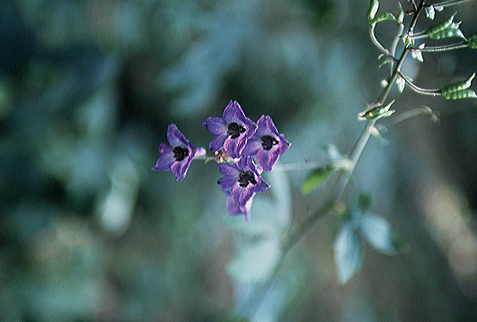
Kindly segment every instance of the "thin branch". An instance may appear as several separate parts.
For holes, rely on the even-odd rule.
[[[453,50],[460,49],[468,47],[468,41],[462,41],[462,42],[451,44],[440,46],[435,46],[419,48],[411,47],[411,50],[418,50],[422,52],[441,52]]]
[[[391,52],[387,49],[379,42],[374,33],[376,24],[371,24],[369,28],[369,33],[371,40],[376,47],[386,55],[392,56]]]
[[[461,4],[467,2],[476,1],[474,0],[448,0],[450,1],[446,1],[439,3],[431,4],[433,5],[431,6],[438,7],[440,6],[445,7],[449,7],[455,5]],[[431,5],[425,5],[426,7],[430,7]]]
[[[427,89],[421,88],[416,85],[406,76],[399,72],[399,76],[403,78],[407,85],[414,91],[420,94],[425,95],[433,96],[437,96],[441,95],[440,90],[441,89]]]

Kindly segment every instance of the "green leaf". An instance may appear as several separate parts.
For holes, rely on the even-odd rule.
[[[474,72],[467,80],[463,81],[456,82],[445,86],[440,89],[441,94],[447,99],[452,99],[473,98],[477,98],[477,96],[473,90],[468,89],[471,85],[472,81],[475,76]]]
[[[373,127],[371,128],[370,129],[370,133],[374,138],[378,139],[381,144],[385,145],[389,145],[389,141],[382,136],[381,132],[378,128],[374,127]]]
[[[450,99],[454,100],[468,98],[477,98],[477,95],[473,90],[469,89],[464,89],[459,91],[458,91],[446,94],[447,95],[443,95],[446,99]]]
[[[397,19],[398,22],[403,23],[404,17],[405,17],[405,13],[400,2],[398,2],[399,7],[399,11],[396,19]]]
[[[386,59],[382,62],[381,63],[379,66],[379,68],[380,68],[386,64],[391,63],[395,61],[395,59],[391,57],[390,57]]]
[[[309,173],[303,184],[301,189],[302,193],[306,195],[323,183],[324,183],[329,176],[336,170],[336,168],[332,166],[325,166],[327,167],[322,167],[314,169],[313,171]]]
[[[389,255],[394,255],[406,248],[406,245],[392,229],[387,220],[380,216],[372,214],[366,214],[360,217],[360,231],[369,244],[375,249],[380,252]]]
[[[360,211],[362,213],[368,210],[370,207],[372,203],[372,199],[370,195],[362,193],[360,193],[357,198],[356,202],[356,206]]]
[[[466,39],[462,32],[457,28],[448,28],[446,29],[445,29],[436,33],[429,34],[429,37],[433,39],[442,39],[454,37],[458,37],[464,39]]]
[[[388,12],[387,12],[376,15],[370,22],[370,24],[373,25],[383,21],[390,20],[398,21],[399,22],[394,16],[394,15]]]
[[[262,238],[263,239],[249,241],[243,246],[241,247],[238,255],[227,267],[227,271],[238,283],[247,283],[262,282],[268,278],[272,274],[281,252],[278,240],[274,239]]]
[[[469,48],[473,49],[477,49],[477,34],[475,34],[471,36],[468,40],[468,44]]]
[[[354,221],[351,220],[344,223],[339,232],[334,244],[334,257],[339,281],[343,284],[345,283],[361,268],[364,256],[364,246],[358,230]]]
[[[435,33],[439,32],[446,29],[450,27],[457,12],[452,15],[452,16],[445,20],[431,25],[425,30],[425,34],[429,35]]]
[[[328,159],[332,161],[341,160],[345,159],[347,158],[343,155],[341,153],[337,147],[333,144],[326,144],[322,146],[324,147],[323,148],[327,154]]]
[[[393,104],[395,100],[394,100],[384,107],[380,105],[368,110],[364,111],[358,115],[359,120],[364,120],[379,119],[383,117],[388,117],[392,115],[395,111],[394,110],[390,110],[391,105]]]
[[[407,48],[409,45],[414,44],[414,39],[410,37],[408,33],[406,33],[402,35],[401,38],[403,42],[405,47]]]
[[[460,22],[457,23],[453,22],[454,16],[455,18],[456,13],[446,20],[437,23],[430,26],[425,30],[425,34],[426,34],[432,39],[443,39],[453,37],[458,37],[466,39],[462,32],[459,29]]]
[[[423,49],[425,46],[425,44],[421,44],[419,47],[419,49],[417,49],[412,50],[411,54],[413,58],[419,61],[419,62],[423,62],[424,61],[422,53],[420,49]]]
[[[434,20],[435,16],[435,10],[433,5],[428,6],[430,7],[425,7],[425,11],[426,15],[429,19]]]
[[[400,76],[398,76],[396,80],[396,84],[400,93],[402,93],[404,91],[405,85],[406,84],[404,78],[403,78]]]
[[[371,0],[370,2],[370,6],[369,8],[366,16],[369,23],[371,24],[371,22],[374,18],[378,10],[379,6],[379,1],[375,0]]]

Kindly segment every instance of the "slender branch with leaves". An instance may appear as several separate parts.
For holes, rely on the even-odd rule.
[[[392,88],[396,87],[401,94],[406,86],[418,94],[442,97],[449,100],[477,98],[476,93],[470,88],[476,73],[471,74],[467,79],[449,84],[437,89],[426,89],[415,84],[413,79],[403,72],[403,63],[410,57],[422,62],[425,54],[468,48],[477,49],[477,34],[467,38],[460,28],[461,22],[454,22],[458,12],[454,12],[446,19],[432,24],[420,33],[414,31],[423,14],[433,21],[437,12],[462,3],[468,0],[445,1],[437,4],[428,5],[422,0],[417,3],[413,0],[399,4],[397,14],[387,12],[379,13],[379,0],[371,0],[366,17],[369,27],[370,40],[380,53],[381,67],[389,67],[388,76],[381,83],[383,87],[381,94],[358,115],[358,120],[366,123],[362,132],[350,153],[346,157],[332,144],[326,146],[328,161],[298,165],[294,164],[276,165],[278,158],[291,147],[283,134],[279,133],[270,116],[262,116],[256,123],[245,116],[244,112],[237,101],[230,101],[221,117],[211,116],[201,123],[215,137],[210,141],[209,148],[215,155],[208,157],[204,148],[199,148],[186,139],[173,123],[168,128],[168,143],[160,143],[161,156],[153,170],[171,170],[178,180],[183,180],[193,159],[203,159],[214,162],[224,176],[217,181],[227,196],[227,209],[232,216],[244,215],[247,223],[251,221],[250,212],[254,195],[268,189],[275,184],[284,186],[284,179],[272,174],[286,171],[311,169],[302,185],[302,194],[310,194],[336,172],[337,177],[324,202],[306,219],[294,226],[279,218],[274,222],[278,229],[273,229],[264,224],[254,227],[255,231],[235,223],[236,230],[247,232],[251,240],[259,236],[263,244],[248,242],[248,251],[241,257],[235,258],[229,266],[229,273],[252,288],[238,307],[238,317],[252,317],[270,290],[285,259],[297,243],[313,230],[327,214],[334,213],[340,219],[341,225],[334,244],[334,253],[339,283],[346,283],[362,267],[365,242],[381,253],[394,255],[409,247],[393,230],[387,220],[382,217],[368,212],[372,201],[368,195],[358,192],[349,194],[355,197],[348,201],[342,199],[365,148],[371,136],[382,138],[379,120],[389,118],[389,125],[416,115],[427,115],[434,121],[439,121],[436,115],[429,106],[422,106],[400,114],[391,108],[398,97],[391,97]],[[376,34],[377,25],[384,22],[395,24],[395,33],[388,46],[379,40]],[[263,254],[261,269],[246,273],[255,263],[249,264],[256,254]],[[455,43],[428,46],[422,41],[428,39],[437,42],[450,40],[461,39]],[[277,217],[289,202],[268,207]],[[272,185],[262,177],[262,172],[271,172]],[[286,199],[287,193],[278,191],[277,203]],[[254,274],[261,277],[247,278]]]
[[[470,88],[475,72],[466,80],[449,84],[437,89],[424,89],[414,84],[412,79],[404,74],[402,70],[403,63],[410,54],[419,61],[423,62],[423,53],[448,51],[465,48],[477,49],[477,34],[467,39],[459,28],[461,23],[454,23],[457,13],[453,13],[448,19],[433,24],[421,33],[414,33],[415,26],[424,12],[429,19],[434,20],[435,12],[468,1],[446,1],[438,4],[428,5],[423,0],[418,3],[410,1],[412,8],[405,12],[399,2],[399,10],[396,16],[389,12],[379,13],[379,1],[371,0],[367,16],[371,41],[381,53],[380,58],[384,60],[381,66],[390,65],[389,77],[384,81],[385,85],[378,99],[368,106],[366,110],[359,114],[358,118],[367,122],[364,129],[348,157],[341,155],[334,146],[327,149],[330,160],[317,166],[309,173],[302,186],[302,193],[307,194],[318,187],[335,172],[339,172],[339,177],[325,202],[300,224],[289,229],[287,236],[282,242],[280,256],[276,263],[272,273],[262,284],[258,285],[242,309],[242,315],[252,315],[258,307],[272,284],[284,260],[293,247],[311,231],[312,231],[324,216],[335,211],[351,178],[370,136],[380,136],[378,120],[394,115],[395,110],[390,109],[396,99],[389,100],[391,90],[395,84],[402,93],[406,84],[414,92],[424,95],[441,96],[447,99],[477,98],[476,94]],[[334,248],[339,282],[346,283],[360,268],[363,261],[363,239],[377,250],[390,256],[409,248],[392,229],[384,218],[367,212],[371,203],[369,196],[359,193],[346,209],[337,213],[342,220],[342,226],[335,241]],[[383,21],[394,21],[397,25],[396,34],[389,48],[380,42],[375,33],[376,26]],[[437,117],[430,107],[423,106],[396,116],[390,122],[398,122],[413,116],[422,114],[430,116],[432,121],[438,122]],[[460,38],[465,40],[454,43],[427,47],[424,42],[417,46],[417,41],[427,38],[438,40]],[[403,44],[401,52],[397,53],[399,43]]]

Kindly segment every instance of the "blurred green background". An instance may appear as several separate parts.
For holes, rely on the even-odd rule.
[[[166,139],[167,124],[174,123],[195,145],[207,147],[212,136],[199,124],[210,115],[219,116],[231,98],[239,101],[247,116],[256,121],[262,114],[268,114],[293,146],[280,158],[282,164],[326,160],[321,145],[333,142],[346,155],[365,126],[356,119],[366,103],[376,101],[380,93],[379,81],[387,76],[387,68],[378,69],[378,50],[370,43],[365,15],[369,1],[293,0],[161,0],[82,0],[0,0],[0,159],[0,321],[231,321],[239,287],[226,271],[241,243],[226,221],[225,197],[215,182],[221,175],[213,164],[194,161],[184,181],[177,182],[171,172],[150,171],[159,156],[158,144]],[[360,162],[344,202],[356,191],[368,192],[373,198],[372,212],[385,216],[410,246],[409,252],[390,258],[368,248],[362,270],[342,287],[336,280],[332,246],[340,220],[329,215],[291,253],[279,274],[293,277],[292,287],[266,309],[254,321],[477,321],[477,104],[475,100],[447,101],[441,98],[421,97],[406,89],[393,106],[397,115],[425,104],[441,116],[439,125],[422,116],[387,126],[388,146],[371,139]],[[465,79],[477,70],[477,52],[466,49],[457,52],[425,54],[423,64],[410,59],[404,69],[421,87],[438,88],[452,81]],[[327,185],[307,196],[300,195],[300,186],[307,171],[286,172],[292,202],[289,215],[292,225],[300,222],[316,209],[327,193]],[[463,21],[461,29],[467,37],[476,32],[477,5],[474,1],[436,14],[438,21],[457,11],[456,21]],[[394,36],[394,24],[383,23],[376,31],[385,44]],[[381,1],[381,10],[397,11],[397,0]],[[424,18],[420,29],[431,23]]]

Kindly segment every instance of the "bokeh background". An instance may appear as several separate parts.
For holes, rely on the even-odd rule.
[[[158,144],[166,139],[167,124],[174,123],[194,144],[206,147],[212,136],[200,124],[207,116],[219,116],[231,98],[239,101],[248,117],[254,120],[268,113],[293,146],[279,159],[282,164],[326,160],[322,144],[334,143],[344,154],[349,153],[364,126],[356,115],[379,97],[381,80],[388,74],[386,67],[379,69],[378,50],[370,43],[365,15],[369,1],[293,0],[99,0],[6,0],[0,1],[0,163],[0,321],[233,321],[240,286],[232,276],[229,263],[236,257],[243,237],[229,226],[224,196],[215,182],[221,176],[214,164],[194,161],[184,181],[177,182],[171,172],[150,171],[159,156]],[[397,115],[426,104],[441,117],[438,125],[423,115],[392,125],[392,118],[385,121],[387,145],[373,139],[367,146],[343,201],[351,200],[354,191],[363,191],[374,197],[371,211],[386,218],[409,245],[409,251],[391,258],[368,248],[362,270],[345,285],[338,284],[333,257],[333,242],[340,223],[334,215],[327,216],[289,255],[278,275],[290,277],[287,290],[269,302],[254,321],[477,321],[477,104],[475,100],[447,101],[438,97],[422,97],[406,89],[393,106]],[[465,49],[456,52],[425,54],[423,64],[409,58],[404,70],[422,87],[437,88],[477,72],[477,52]],[[304,197],[299,191],[307,170],[284,173],[290,204],[287,220],[293,225],[310,215],[327,194],[327,185]],[[456,21],[462,20],[461,30],[468,36],[476,33],[477,4],[470,2],[436,14],[440,21],[457,10]],[[387,45],[395,34],[394,23],[379,24],[377,34]],[[382,10],[397,11],[397,1],[381,1]],[[431,22],[423,18],[417,29],[423,29]],[[262,198],[281,190],[273,186]]]

